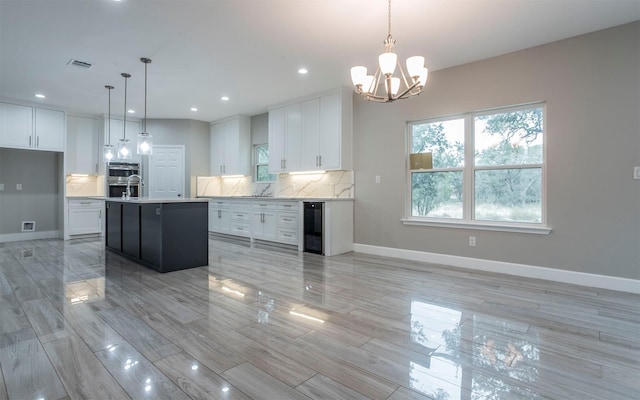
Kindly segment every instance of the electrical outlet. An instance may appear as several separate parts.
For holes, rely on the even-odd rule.
[[[375,178],[375,182],[376,184],[380,184],[381,181],[380,176],[381,175],[376,175]]]
[[[476,237],[474,236],[469,236],[469,246],[474,247],[476,246]]]
[[[2,183],[0,183],[0,191],[3,191],[4,189],[4,184]]]
[[[634,167],[634,172],[633,179],[636,180],[640,180],[640,167]]]
[[[21,191],[22,189],[22,184],[16,184],[16,189],[17,191]]]

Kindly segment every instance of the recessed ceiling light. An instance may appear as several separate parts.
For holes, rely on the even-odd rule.
[[[130,108],[127,112],[131,114],[135,114],[135,110],[131,109]]]
[[[34,97],[41,98],[42,98],[42,99],[46,97],[44,94],[38,93],[34,95],[36,96]]]
[[[221,99],[223,101],[229,101],[229,97],[227,96],[222,96]]]
[[[193,112],[197,112],[198,110],[199,109],[195,107],[191,107],[190,110]]]
[[[308,72],[308,70],[306,68],[302,67],[298,69],[298,73],[302,75],[307,74]]]

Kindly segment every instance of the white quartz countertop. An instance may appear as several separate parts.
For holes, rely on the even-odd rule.
[[[108,198],[105,198],[106,201],[126,203],[151,204],[158,203],[156,204],[179,203],[199,203],[206,202],[208,199],[198,198],[180,198],[162,199],[143,197],[133,197],[129,199],[118,197],[112,197]]]
[[[353,201],[353,198],[322,198],[300,197],[275,197],[269,196],[199,196],[199,198],[204,199],[211,199],[234,200],[256,200],[260,201],[281,200],[293,201],[316,202],[343,201]]]

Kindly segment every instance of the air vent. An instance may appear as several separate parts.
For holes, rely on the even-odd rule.
[[[92,64],[87,62],[74,59],[72,59],[66,64],[69,65],[87,69],[92,67]]]

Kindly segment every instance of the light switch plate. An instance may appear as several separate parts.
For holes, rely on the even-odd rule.
[[[0,183],[0,191],[3,191],[4,189],[4,184],[2,183]]]
[[[634,167],[634,172],[633,179],[638,180],[640,180],[640,167]]]
[[[17,191],[21,191],[22,189],[22,184],[16,184],[16,189]]]

